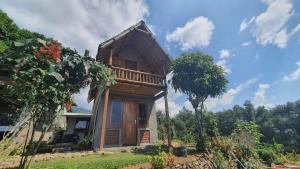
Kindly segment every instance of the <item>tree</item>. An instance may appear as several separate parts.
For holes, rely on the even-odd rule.
[[[23,151],[19,168],[29,168],[32,160],[33,156],[28,160],[28,156],[36,153],[43,138],[57,116],[64,111],[64,107],[66,103],[70,102],[71,95],[78,92],[82,88],[87,86],[93,81],[97,84],[97,88],[103,88],[110,84],[114,84],[114,79],[109,68],[102,64],[97,62],[89,55],[87,50],[83,56],[79,55],[76,51],[69,48],[65,48],[56,41],[47,41],[36,39],[29,39],[19,42],[15,42],[0,55],[0,66],[5,68],[12,73],[11,78],[12,83],[6,85],[8,95],[16,98],[23,105],[21,117],[19,121],[15,126],[11,134],[11,138],[17,135],[25,128],[28,129],[24,140]],[[38,140],[34,140],[35,132],[40,127],[41,134]],[[1,150],[3,154],[5,153]]]
[[[8,17],[7,14],[0,10],[0,50],[0,54],[4,52],[11,44],[12,42],[22,40],[33,38],[38,38],[46,40],[46,38],[45,36],[38,33],[27,31],[29,30],[24,29],[20,29],[13,21],[13,20]]]
[[[240,121],[249,122],[254,121],[258,125],[260,131],[263,135],[261,139],[262,143],[269,144],[280,144],[284,145],[284,150],[288,152],[297,151],[295,152],[300,152],[300,100],[293,102],[289,102],[282,105],[278,105],[270,109],[266,109],[263,105],[255,108],[250,101],[245,101],[244,106],[243,107],[236,105],[231,109],[221,111],[216,113],[218,121],[218,127],[221,135],[225,136],[229,136],[234,130],[234,124]],[[244,124],[240,125],[244,127]]]
[[[195,141],[195,133],[196,129],[194,121],[195,120],[195,116],[193,112],[188,110],[184,107],[180,110],[178,114],[177,114],[171,119],[172,133],[173,137],[180,140],[184,142],[191,142]]]
[[[7,14],[0,10],[0,55],[8,48],[10,47],[13,42],[17,41],[21,41],[27,39],[35,38],[39,38],[45,40],[50,39],[41,34],[29,31],[28,30],[19,28],[13,21],[13,20],[8,17]],[[0,124],[5,125],[13,125],[17,120],[20,114],[20,110],[22,105],[18,102],[17,98],[7,95],[3,84],[0,82],[0,104],[2,109],[0,111]],[[12,72],[9,72],[5,67],[1,66],[0,69],[0,80],[1,82],[3,76],[5,80],[8,76],[11,76]]]
[[[172,85],[175,91],[179,91],[187,95],[190,102],[194,108],[197,122],[198,131],[201,138],[204,136],[203,121],[203,117],[204,103],[207,98],[210,97],[214,98],[220,95],[226,91],[226,85],[228,82],[225,77],[225,73],[222,67],[217,65],[213,63],[213,59],[211,56],[204,54],[200,52],[188,52],[190,53],[185,53],[180,57],[175,60],[172,65],[173,76],[171,80]]]

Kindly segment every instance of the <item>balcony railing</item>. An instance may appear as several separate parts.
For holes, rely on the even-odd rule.
[[[112,66],[112,70],[114,75],[116,76],[116,80],[119,81],[129,82],[139,84],[149,85],[152,86],[163,87],[165,82],[164,77],[160,75],[143,72],[139,71],[122,68],[118,67]]]

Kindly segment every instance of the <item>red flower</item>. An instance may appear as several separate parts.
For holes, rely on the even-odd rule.
[[[43,47],[41,47],[37,52],[36,50],[35,55],[36,57],[40,57],[42,56],[47,57],[52,59],[57,63],[58,63],[62,60],[60,59],[61,57],[61,52],[59,43],[56,41],[52,41],[51,43],[47,44]]]

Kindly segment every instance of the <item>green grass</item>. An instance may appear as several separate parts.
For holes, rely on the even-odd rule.
[[[300,165],[300,154],[295,154],[289,153],[285,156],[289,163],[296,164]]]
[[[122,153],[115,153],[117,154],[103,155],[94,155],[83,157],[79,157],[68,159],[62,159],[56,160],[46,161],[35,163],[33,163],[32,168],[36,169],[37,168],[45,168],[66,169],[115,169],[123,167],[130,165],[141,163],[143,163],[147,161],[146,157],[148,156],[140,154]]]

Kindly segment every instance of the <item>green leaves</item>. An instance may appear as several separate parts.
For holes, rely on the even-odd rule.
[[[61,74],[60,74],[56,72],[51,72],[47,75],[54,77],[58,82],[62,82],[64,79]]]
[[[216,97],[222,94],[226,91],[226,85],[228,82],[225,77],[224,71],[222,67],[218,66],[213,63],[213,58],[200,52],[188,52],[190,53],[185,53],[174,61],[171,68],[173,72],[173,76],[171,80],[172,86],[174,87],[175,91],[179,91],[187,95],[190,102],[195,110],[196,119],[196,123],[198,126],[198,131],[200,136],[203,137],[204,135],[203,122],[203,117],[204,101],[209,97]],[[201,105],[199,111],[198,110],[199,105]]]
[[[214,64],[211,56],[198,52],[191,52],[189,53],[185,53],[180,57],[175,60],[172,65],[173,76],[171,81],[173,86],[175,90],[178,90],[186,94],[191,98],[198,98],[205,99],[209,96],[211,97],[215,97],[222,94],[226,89],[226,85],[228,82],[225,77],[224,71],[221,67]]]
[[[18,42],[14,42],[14,44],[13,42],[14,46],[18,47],[23,46],[24,46],[24,43]]]

